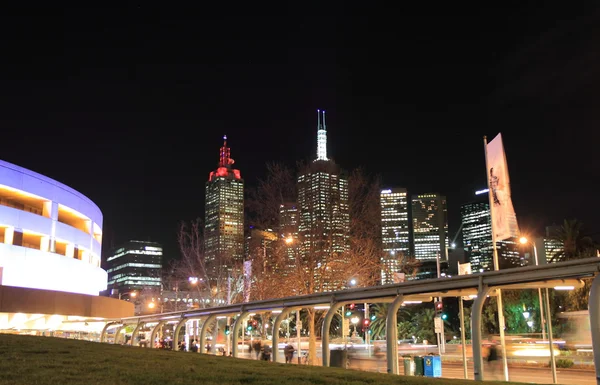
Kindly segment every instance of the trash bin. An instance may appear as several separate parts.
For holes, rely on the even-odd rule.
[[[415,374],[415,364],[411,357],[409,356],[405,356],[404,358],[403,356],[404,371],[404,375],[409,376],[414,376]]]
[[[330,353],[330,367],[336,367],[347,368],[347,350],[338,349],[336,350],[331,350]]]
[[[419,376],[423,376],[424,374],[424,362],[423,357],[419,356],[414,356],[413,358],[415,366],[414,375]]]
[[[441,356],[435,356],[431,355],[423,357],[424,363],[424,376],[431,377],[442,377],[441,368]]]

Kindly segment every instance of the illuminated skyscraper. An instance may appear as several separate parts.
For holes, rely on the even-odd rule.
[[[119,293],[128,293],[132,291],[141,291],[145,289],[153,289],[160,290],[161,284],[161,275],[163,250],[161,245],[157,243],[144,241],[131,240],[115,248],[110,254],[107,259],[108,286],[107,286],[109,293],[114,290],[114,294]]]
[[[298,238],[298,229],[299,225],[298,210],[297,204],[294,202],[288,202],[280,205],[279,216],[279,233],[281,237],[286,238],[290,237],[294,238]]]
[[[348,250],[349,227],[348,182],[338,166],[331,160],[327,158],[326,139],[325,112],[318,111],[317,140],[317,159],[308,165],[298,178],[299,236],[301,240],[300,252],[305,259],[309,258],[316,262],[342,258],[344,253]],[[327,282],[322,285],[328,289],[334,289],[338,282]],[[317,276],[317,281],[321,278]]]
[[[413,226],[414,248],[414,255],[417,260],[437,259],[438,253],[441,261],[447,261],[448,233],[448,227],[446,197],[436,193],[413,195],[411,199]]]
[[[206,184],[205,223],[204,238],[205,246],[205,256],[207,263],[215,271],[211,272],[216,274],[216,269],[224,266],[230,269],[234,263],[243,261],[244,255],[244,182],[240,175],[240,171],[232,167],[234,161],[230,156],[230,150],[227,146],[227,138],[225,135],[223,146],[220,150],[220,157],[218,168],[210,173],[208,182]]]
[[[468,259],[471,264],[471,271],[474,273],[494,270],[490,213],[489,206],[488,189],[476,191],[476,199],[461,206],[462,233],[464,248]],[[498,256],[499,268],[501,269],[526,265],[527,263],[519,249],[519,244],[516,239],[509,239],[497,242],[498,248]]]
[[[404,188],[394,188],[381,190],[380,196],[381,216],[382,244],[384,255],[382,258],[382,284],[394,283],[394,273],[401,272],[402,264],[405,261],[403,257],[408,257],[410,253],[407,190]]]
[[[487,198],[486,189],[475,193],[485,197],[478,200],[461,205],[462,235],[464,248],[471,266],[471,272],[494,270],[492,244],[491,225],[489,207],[489,202]]]

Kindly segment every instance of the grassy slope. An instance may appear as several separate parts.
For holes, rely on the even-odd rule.
[[[341,369],[291,365],[180,352],[176,352],[47,337],[20,336],[0,334],[0,384],[25,384],[29,385],[44,384],[62,385],[81,384],[91,385],[96,384],[108,385],[115,384],[165,385],[170,384],[264,384],[283,385],[316,384],[374,384],[381,385],[390,384],[423,385],[428,384],[451,385],[467,384],[474,385],[473,381],[398,376]],[[486,382],[486,384],[500,384],[500,382]]]

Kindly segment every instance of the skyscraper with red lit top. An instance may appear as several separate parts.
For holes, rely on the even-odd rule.
[[[230,149],[227,145],[227,137],[223,136],[224,142],[220,150],[220,154],[218,168],[210,173],[206,184],[205,219],[204,241],[205,245],[205,256],[207,264],[214,271],[210,273],[218,274],[216,269],[225,266],[230,269],[239,262],[243,261],[244,251],[244,183],[239,170],[233,168],[234,161],[230,155]]]

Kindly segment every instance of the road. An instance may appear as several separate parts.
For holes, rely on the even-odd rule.
[[[543,368],[509,365],[509,380],[514,381],[528,383],[553,384],[551,369],[548,367]],[[560,384],[571,385],[596,385],[595,372],[591,370],[557,369],[557,381]],[[384,373],[388,372],[385,358],[366,357],[359,355],[355,355],[349,359],[350,364],[349,369],[361,370]],[[442,377],[447,378],[464,379],[464,374],[463,365],[459,362],[442,362]],[[490,375],[490,370],[484,365],[484,378],[490,380],[490,379],[503,380],[503,375],[500,368],[495,375]],[[469,363],[467,373],[469,379],[473,379],[473,368],[472,363]],[[402,358],[399,363],[400,374],[404,374],[404,367]],[[248,353],[242,353],[239,358],[250,358]],[[279,351],[280,362],[284,362],[283,352]],[[320,351],[317,351],[318,364],[321,364],[320,359]],[[295,354],[293,363],[297,365],[297,357]]]
[[[509,366],[509,379],[513,381],[529,383],[549,384],[553,383],[552,378],[551,368],[521,367]],[[576,385],[596,385],[595,373],[591,371],[564,369],[557,369],[557,381],[559,384]],[[386,363],[385,359],[350,359],[350,369],[354,369],[386,373]],[[442,378],[451,378],[464,379],[464,374],[462,363],[454,363],[442,362]],[[486,369],[484,366],[484,378],[489,379],[503,380],[503,375],[500,367],[495,376],[486,375]],[[472,364],[469,364],[467,373],[469,379],[473,379],[473,369]],[[404,375],[404,370],[402,360],[399,365],[400,373]]]

